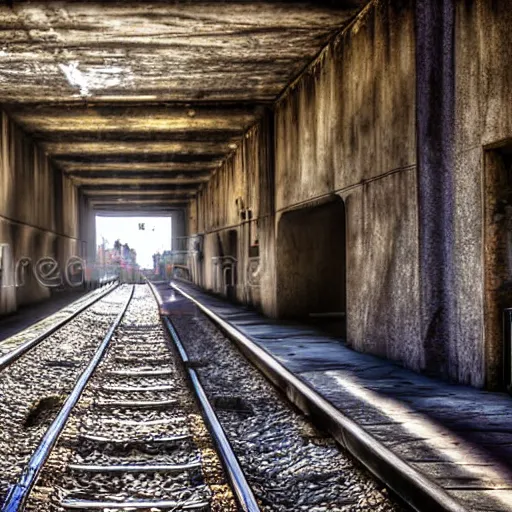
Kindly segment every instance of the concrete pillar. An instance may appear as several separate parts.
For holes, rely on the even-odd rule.
[[[81,194],[79,201],[79,218],[81,247],[80,252],[80,256],[85,259],[90,263],[96,262],[96,215],[94,210],[92,209],[86,196]]]
[[[457,378],[457,355],[452,338],[455,319],[454,274],[454,186],[453,182],[455,85],[454,76],[454,0],[422,0],[416,2],[416,99],[419,219],[420,247],[420,283],[422,298],[422,339],[424,344],[426,369],[438,375]]]
[[[182,246],[178,245],[176,240],[177,238],[186,236],[187,233],[186,228],[186,214],[185,210],[177,210],[172,212],[171,216],[172,236],[172,249],[180,249]]]

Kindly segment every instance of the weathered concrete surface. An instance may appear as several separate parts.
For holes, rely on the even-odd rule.
[[[263,117],[262,122],[247,133],[238,149],[213,176],[209,183],[201,189],[189,208],[189,233],[204,233],[204,242],[199,283],[206,288],[221,292],[216,275],[217,266],[213,258],[230,255],[237,259],[236,270],[237,278],[236,299],[262,308],[269,314],[275,314],[275,300],[274,203],[272,135],[273,125],[272,115],[269,113]],[[236,247],[233,248],[233,241],[236,236]]]
[[[310,202],[336,192],[345,199],[347,212],[347,339],[355,348],[385,356],[418,370],[423,366],[424,356],[419,330],[418,245],[416,187],[415,74],[414,2],[379,1],[368,6],[350,28],[339,36],[279,104],[276,111],[276,208],[279,213],[302,204],[305,208]]]
[[[11,107],[12,116],[23,128],[40,142],[55,164],[60,169],[79,187],[89,187],[88,196],[94,196],[95,190],[115,183],[145,191],[148,197],[137,201],[138,205],[151,204],[165,208],[188,205],[184,198],[159,195],[157,190],[159,185],[169,185],[168,191],[177,190],[179,197],[182,190],[176,185],[199,185],[209,179],[213,171],[218,168],[226,154],[232,152],[247,129],[258,119],[261,109],[257,107],[241,107],[169,105],[141,105],[126,106],[116,105],[88,107],[67,105],[63,106]],[[133,198],[126,198],[121,186],[111,195],[113,200],[107,203],[105,198],[94,198],[98,204],[120,207],[116,202],[116,195],[121,201],[133,203]],[[79,151],[71,145],[71,141],[77,141]]]
[[[364,9],[355,22],[332,42],[281,99],[275,108],[270,170],[274,170],[275,214],[263,215],[254,210],[260,240],[266,237],[264,253],[279,257],[280,234],[275,230],[281,216],[290,210],[310,206],[337,194],[345,200],[347,217],[347,337],[352,346],[402,362],[406,366],[477,386],[500,386],[502,366],[501,310],[511,302],[503,287],[510,278],[504,239],[503,196],[503,175],[496,170],[507,168],[512,137],[511,15],[507,1],[455,2],[453,10],[447,1],[442,12],[432,3],[374,1]],[[192,199],[190,228],[207,234],[206,253],[214,256],[218,233],[242,226],[233,202],[242,187],[247,162],[237,155],[217,172],[228,183],[213,182],[203,187],[197,203]],[[269,314],[277,314],[280,291],[275,280],[270,279],[265,297],[244,299],[259,305]],[[245,147],[237,149],[254,161],[256,153]],[[275,276],[274,264],[262,275]],[[212,287],[211,275],[206,271],[206,287]]]
[[[394,2],[378,1],[368,6],[350,28],[338,37],[278,105],[276,113],[276,207],[278,211],[326,193],[347,188],[389,172],[415,164],[416,147],[415,130],[415,47],[413,2]]]
[[[494,214],[490,209],[496,198],[492,191],[498,182],[488,182],[495,172],[493,165],[499,165],[499,155],[485,155],[488,149],[505,147],[512,138],[512,34],[510,30],[512,19],[509,2],[485,0],[481,2],[460,1],[456,3],[455,49],[456,83],[455,124],[455,155],[454,180],[456,217],[455,222],[455,289],[457,320],[454,324],[458,366],[457,380],[479,386],[497,387],[501,382],[501,315],[499,311],[505,304],[497,300],[495,290],[503,285],[503,272],[492,254],[496,247],[496,242],[489,243],[493,237],[492,226]]]
[[[43,107],[18,107],[13,110],[13,117],[27,132],[35,136],[44,137],[46,133],[57,138],[72,137],[77,134],[90,134],[90,138],[94,140],[98,133],[115,134],[121,138],[129,138],[132,133],[138,134],[146,133],[150,141],[152,132],[170,135],[184,133],[201,133],[208,136],[210,132],[228,132],[234,135],[241,135],[255,120],[255,109],[196,107],[192,109],[185,106],[172,107],[162,106],[116,107],[59,107],[55,106]]]
[[[420,282],[422,302],[421,321],[421,332],[425,353],[425,366],[428,371],[455,379],[458,371],[458,356],[453,337],[453,327],[456,320],[454,307],[455,297],[453,281],[455,272],[453,253],[454,237],[454,189],[453,185],[454,95],[454,6],[451,0],[444,1],[441,7],[435,0],[416,3],[416,48],[417,108],[416,121],[418,145],[417,153],[418,169],[418,210],[420,245]]]
[[[11,116],[41,144],[57,166],[71,176],[76,187],[89,189],[88,196],[94,199],[94,189],[117,184],[122,185],[111,195],[127,202],[122,190],[136,187],[151,195],[138,205],[150,204],[166,209],[177,206],[171,197],[159,195],[158,186],[170,185],[169,190],[180,190],[175,185],[201,184],[240,144],[245,132],[260,119],[262,106],[270,105],[321,49],[357,13],[364,0],[283,3],[268,0],[215,2],[202,1],[144,2],[78,2],[70,1],[17,1],[13,7],[0,6],[0,103],[8,105]],[[115,201],[105,206],[121,208]]]
[[[363,2],[346,0],[339,2],[235,2],[180,1],[172,2],[30,2],[16,1],[13,8],[0,7],[0,27],[2,31],[0,62],[0,102],[20,102],[79,101],[84,98],[130,101],[193,101],[197,100],[232,101],[259,100],[272,101],[316,54],[338,28],[352,16]]]
[[[88,157],[94,161],[99,157],[106,157],[107,161],[127,157],[131,160],[139,158],[148,159],[155,156],[174,161],[181,157],[215,156],[220,158],[231,150],[236,149],[236,144],[228,144],[214,143],[206,141],[196,142],[191,141],[187,142],[159,141],[155,142],[149,141],[142,142],[138,141],[125,142],[119,140],[110,142],[99,141],[81,143],[77,142],[70,142],[42,143],[43,148],[56,159],[74,157],[78,156],[82,158]]]
[[[58,262],[61,269],[65,268],[65,263],[70,256],[79,254],[77,196],[77,191],[68,178],[52,166],[44,154],[5,113],[0,112],[1,122],[0,145],[0,242],[10,246],[14,264],[22,257],[30,258],[33,266],[42,257],[54,257]],[[3,308],[0,313],[8,312],[15,305],[27,304],[50,296],[50,290],[38,284],[32,274],[32,266],[26,271],[26,284],[16,289],[16,301],[9,304],[4,300],[0,300],[0,304]],[[0,293],[4,295],[13,292],[8,288],[2,288]]]
[[[305,309],[298,306],[301,290],[307,290],[310,281],[304,273],[308,259],[313,268],[329,261],[344,235],[340,227],[338,239],[327,242],[332,235],[327,221],[308,232],[308,208],[339,195],[346,201],[347,221],[346,245],[347,281],[336,284],[335,271],[320,275],[317,290],[333,287],[332,294],[346,295],[348,340],[354,347],[397,360],[414,369],[423,368],[424,356],[419,327],[418,241],[416,187],[414,2],[379,1],[371,4],[348,29],[335,39],[283,97],[275,108],[272,125],[266,125],[271,138],[268,166],[259,163],[259,177],[253,173],[265,141],[259,147],[251,145],[253,133],[191,202],[190,228],[205,234],[203,287],[214,289],[212,256],[218,256],[230,230],[236,229],[240,235],[247,225],[240,217],[239,205],[252,210],[252,224],[257,226],[261,255],[269,258],[261,267],[260,296],[243,294],[242,290],[251,289],[249,276],[242,274],[248,263],[247,257],[239,260],[238,299],[260,306],[267,314],[305,314]],[[289,210],[296,216],[304,215],[301,227],[309,234],[311,249],[316,242],[318,253],[307,253],[298,232],[284,222]],[[255,207],[265,197],[265,212]],[[262,178],[266,172],[274,173],[274,179]],[[338,270],[342,267],[345,251],[343,247]],[[250,244],[243,242],[239,247],[245,249]],[[345,309],[344,303],[334,310]],[[345,223],[341,214],[338,221]]]
[[[80,255],[88,261],[92,262],[96,261],[97,254],[96,241],[96,230],[95,211],[90,202],[90,198],[84,194],[80,189],[79,192],[79,234],[81,246]]]
[[[358,350],[375,354],[403,363],[407,367],[417,370],[424,368],[424,353],[420,332],[420,302],[418,268],[418,229],[416,191],[417,183],[415,168],[405,172],[399,172],[357,188],[346,198],[347,233],[347,341]]]

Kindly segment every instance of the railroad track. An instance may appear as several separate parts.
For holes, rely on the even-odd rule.
[[[245,350],[242,341],[234,343],[241,332],[228,329],[229,325],[218,320],[202,302],[195,302],[179,288],[162,285],[152,288],[160,303],[165,322],[170,321],[191,358],[193,366],[215,408],[226,433],[263,510],[267,512],[279,512],[284,510],[324,512],[328,510],[338,512],[403,512],[410,510],[352,459],[323,428],[327,423],[317,423],[321,429],[316,428],[309,417],[299,414],[285,397],[298,398],[284,375],[281,383],[257,369],[262,366],[249,350]],[[286,394],[278,393],[279,383]]]
[[[28,337],[23,337],[21,346],[9,340],[1,347],[9,346],[13,350],[3,352],[2,360],[6,363],[0,372],[0,470],[0,504],[4,501],[9,486],[16,482],[55,414],[73,388],[78,377],[85,368],[126,300],[128,288],[121,286],[94,301],[82,303],[79,314],[73,315],[77,311],[73,307],[70,315],[57,329],[53,324],[43,337],[39,329],[30,329]]]
[[[114,321],[38,444],[16,483],[12,485],[2,507],[5,512],[25,510],[39,512],[69,510],[214,510],[222,511],[239,510],[255,511],[259,508],[192,367],[175,331],[170,324],[165,324],[178,350],[172,350],[159,317],[157,306],[147,286],[131,287]],[[199,413],[196,403],[201,407],[203,420]],[[191,387],[196,393],[196,400],[191,392]],[[191,385],[187,385],[186,371]]]

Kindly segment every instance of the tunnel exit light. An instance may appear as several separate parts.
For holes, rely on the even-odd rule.
[[[96,235],[97,257],[98,261],[105,257],[111,257],[111,251],[120,251],[135,250],[135,263],[143,268],[153,268],[153,254],[161,253],[172,249],[172,216],[155,217],[143,216],[110,216],[96,215]],[[119,249],[127,244],[128,249]]]

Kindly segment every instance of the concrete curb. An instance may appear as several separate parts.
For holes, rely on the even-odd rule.
[[[287,369],[268,352],[253,341],[232,325],[175,284],[171,284],[172,288],[194,303],[232,339],[241,351],[270,381],[284,392],[289,400],[321,427],[328,432],[375,476],[398,495],[415,510],[422,512],[442,511],[451,512],[462,512],[468,510],[448,494],[440,486],[412,467],[377,440],[356,423],[342,413],[323,397],[302,380]]]

